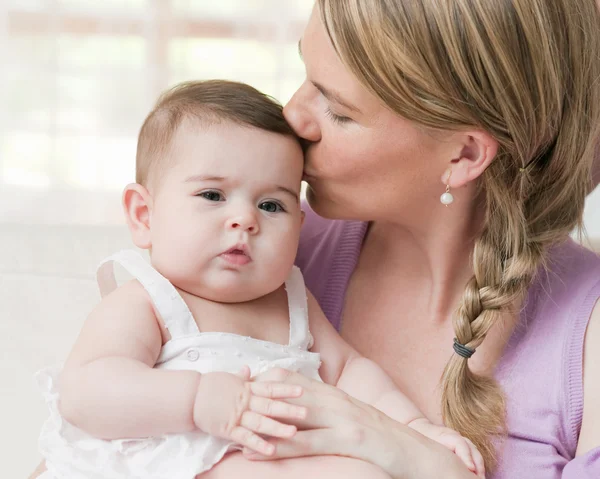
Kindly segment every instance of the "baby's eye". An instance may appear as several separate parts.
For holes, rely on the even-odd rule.
[[[270,213],[285,212],[285,210],[282,205],[276,202],[271,201],[268,201],[264,202],[259,205],[259,209],[261,209],[265,211]]]
[[[220,193],[216,191],[206,191],[198,194],[197,196],[203,197],[209,201],[220,202],[218,201],[223,201],[223,195]]]

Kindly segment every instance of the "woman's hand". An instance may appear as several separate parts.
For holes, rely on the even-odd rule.
[[[446,448],[404,425],[393,420],[373,407],[351,397],[337,388],[305,377],[300,374],[277,368],[255,377],[255,382],[272,382],[294,384],[302,387],[302,396],[284,401],[293,404],[306,407],[308,411],[306,418],[289,422],[298,427],[298,432],[290,439],[275,439],[270,443],[276,446],[274,453],[268,457],[245,449],[244,453],[247,458],[253,460],[264,460],[319,455],[337,455],[351,457],[369,462],[378,466],[394,478],[411,479],[439,478],[442,471],[445,478],[472,478],[477,477],[467,470],[460,460]]]
[[[301,387],[290,383],[284,384],[273,382],[250,382],[250,371],[247,366],[237,375],[224,372],[203,373],[199,384],[194,406],[193,417],[196,427],[209,434],[234,441],[248,449],[267,456],[271,455],[276,449],[262,437],[285,438],[292,438],[296,432],[296,427],[282,422],[281,420],[288,422],[305,417],[307,411],[303,407],[290,404],[280,400],[298,397],[303,393]]]

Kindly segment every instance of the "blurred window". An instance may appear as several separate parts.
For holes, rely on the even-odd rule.
[[[3,0],[0,4],[0,187],[0,219],[62,222],[85,221],[86,214],[65,212],[65,200],[73,208],[83,209],[82,198],[110,197],[113,207],[115,193],[133,178],[137,132],[160,92],[177,82],[192,79],[225,78],[247,82],[285,103],[303,80],[304,70],[297,52],[297,45],[314,0]],[[117,221],[112,212],[107,216],[96,210],[97,217],[89,218],[89,222]],[[53,198],[61,198],[62,203],[53,204]]]

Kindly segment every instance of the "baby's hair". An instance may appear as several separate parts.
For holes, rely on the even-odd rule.
[[[138,138],[136,161],[136,183],[147,185],[151,171],[158,166],[163,166],[169,156],[171,142],[176,131],[185,120],[194,120],[205,126],[226,121],[284,135],[294,136],[294,132],[283,117],[281,105],[277,101],[246,84],[223,80],[209,80],[183,82],[173,87],[162,94],[142,125]]]

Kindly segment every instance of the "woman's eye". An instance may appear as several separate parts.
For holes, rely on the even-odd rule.
[[[352,121],[352,119],[348,117],[335,114],[330,108],[327,108],[325,114],[335,123],[340,124],[344,124],[348,123]]]
[[[223,196],[221,193],[214,191],[206,191],[198,194],[198,196],[202,197],[210,201],[218,202],[223,200]]]
[[[266,201],[268,202],[264,202],[259,205],[259,209],[261,209],[265,211],[270,213],[285,212],[285,209],[278,203],[271,201]]]

